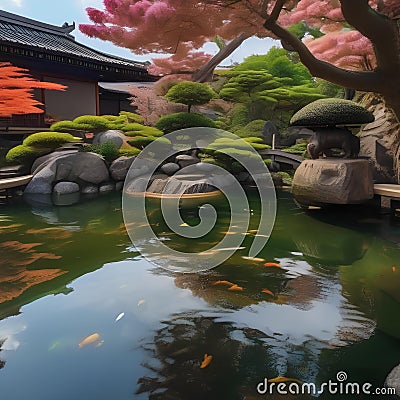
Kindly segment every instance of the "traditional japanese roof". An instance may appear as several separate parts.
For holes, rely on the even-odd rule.
[[[77,72],[83,76],[101,79],[126,81],[139,80],[151,80],[148,75],[145,63],[132,61],[100,52],[77,42],[71,33],[75,28],[75,22],[71,26],[67,23],[60,27],[44,23],[0,10],[0,56],[2,61],[9,61],[18,60],[20,65],[31,69],[33,64],[37,68],[46,70],[50,68],[51,72],[59,72],[61,65],[64,73]],[[75,68],[81,71],[70,71]]]

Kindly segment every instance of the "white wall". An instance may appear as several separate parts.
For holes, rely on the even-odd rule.
[[[96,92],[97,82],[86,82],[70,80],[45,76],[43,81],[59,83],[69,87],[64,91],[59,91],[45,90],[45,96],[46,114],[53,116],[58,120],[68,120],[76,118],[77,116],[90,114],[91,115],[96,115]]]

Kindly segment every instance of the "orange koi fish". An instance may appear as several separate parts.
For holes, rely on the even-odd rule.
[[[205,354],[204,355],[204,359],[202,363],[201,364],[200,368],[203,369],[207,367],[211,362],[213,358],[213,356]]]
[[[279,263],[272,262],[268,262],[263,265],[266,267],[275,267],[279,268],[281,267]]]
[[[214,281],[213,285],[222,285],[235,286],[235,284],[226,280],[219,280],[215,282]]]
[[[268,382],[272,383],[273,382],[277,383],[286,382],[295,382],[301,384],[303,383],[301,381],[297,379],[284,377],[283,376],[279,376],[275,378],[273,378],[268,380]]]
[[[275,296],[273,292],[268,289],[262,289],[262,291],[260,292],[268,294],[274,297]]]
[[[97,333],[95,333],[91,335],[82,340],[78,345],[79,348],[81,348],[85,346],[93,343],[99,340],[100,339],[100,335]]]
[[[243,287],[238,286],[238,285],[235,284],[229,288],[228,289],[228,290],[233,291],[242,291],[244,290]]]

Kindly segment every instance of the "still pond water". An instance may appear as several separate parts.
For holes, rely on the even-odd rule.
[[[256,387],[264,378],[287,377],[319,385],[335,377],[338,371],[346,371],[349,382],[369,382],[375,387],[382,387],[387,374],[400,360],[400,227],[371,212],[336,211],[305,213],[297,208],[289,194],[281,191],[278,195],[278,216],[271,238],[259,257],[266,261],[244,259],[246,249],[240,250],[220,267],[202,274],[175,274],[156,267],[141,257],[131,244],[123,223],[120,195],[113,195],[67,207],[51,207],[36,203],[2,206],[0,212],[0,400],[53,400],[206,399],[309,398],[305,396],[257,396]],[[165,242],[187,251],[189,245],[166,230],[154,208],[153,226]],[[228,210],[220,209],[216,237],[221,233],[229,215]],[[189,224],[196,221],[196,213],[186,209],[183,216]],[[207,368],[200,368],[205,353],[214,356]],[[229,290],[228,284],[215,284],[216,281],[230,281],[244,290]],[[255,196],[251,204],[255,219],[260,209]],[[213,238],[209,237],[198,245],[213,247]],[[254,232],[250,228],[244,242],[247,247]],[[190,251],[196,252],[196,245],[190,243]],[[265,267],[266,262],[281,265]]]

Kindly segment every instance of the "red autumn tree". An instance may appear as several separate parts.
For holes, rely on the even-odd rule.
[[[39,107],[43,105],[40,102],[34,99],[33,89],[63,90],[67,87],[56,83],[42,82],[36,80],[29,75],[27,70],[14,66],[11,64],[3,61],[0,65],[0,117],[10,117],[14,114],[44,113],[44,110]]]

